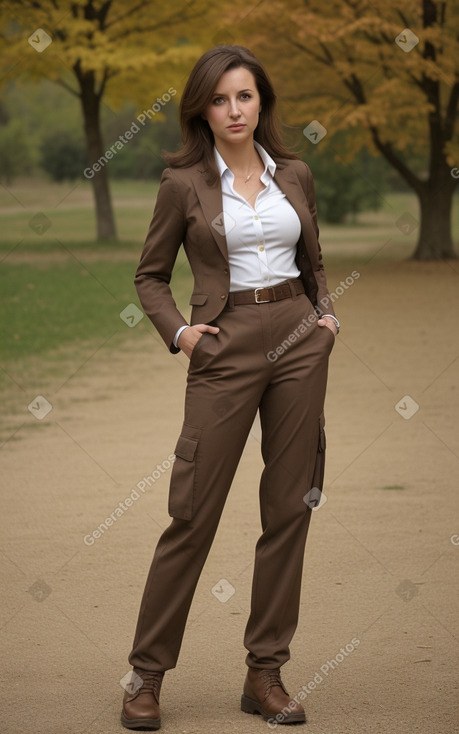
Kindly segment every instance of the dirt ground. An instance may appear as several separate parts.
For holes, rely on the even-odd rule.
[[[458,607],[459,517],[457,511],[459,453],[458,264],[385,263],[376,259],[362,266],[336,265],[328,271],[331,291],[356,268],[360,274],[334,304],[343,326],[332,353],[326,409],[328,449],[325,489],[326,501],[313,515],[306,551],[300,622],[283,676],[291,696],[305,690],[309,734],[450,734],[458,731]],[[168,457],[173,451],[182,420],[186,357],[170,355],[143,322],[129,331],[125,345],[115,351],[110,345],[71,355],[53,376],[35,372],[23,387],[12,382],[9,400],[16,407],[2,448],[2,583],[1,636],[3,692],[0,719],[1,734],[90,734],[124,732],[118,718],[123,691],[118,681],[130,670],[127,661],[146,575],[157,539],[167,523]],[[243,634],[248,614],[254,547],[260,531],[257,485],[261,468],[259,427],[255,422],[195,597],[177,669],[167,672],[162,690],[162,730],[171,734],[260,732],[270,728],[260,718],[240,712],[240,696],[245,672]],[[98,538],[91,535],[122,502],[125,509]],[[123,501],[151,474],[150,487],[129,505]],[[211,590],[219,583],[235,592],[224,602]],[[39,394],[49,401],[53,409],[39,421],[45,405]]]

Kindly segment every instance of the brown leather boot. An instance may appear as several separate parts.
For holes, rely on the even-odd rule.
[[[241,700],[241,710],[247,713],[260,714],[264,720],[284,724],[297,723],[306,721],[305,711],[301,705],[294,700],[290,698],[281,680],[280,669],[258,669],[249,667],[244,685],[244,690]]]
[[[133,730],[159,730],[161,725],[159,702],[159,696],[164,672],[151,672],[134,668],[134,672],[143,680],[143,684],[138,687],[133,684],[133,691],[125,691],[123,702],[123,708],[121,716],[121,722],[124,727]]]

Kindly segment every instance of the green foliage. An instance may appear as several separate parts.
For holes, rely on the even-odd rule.
[[[180,141],[180,131],[176,104],[172,102],[164,107],[161,117],[152,122],[147,121],[143,126],[137,119],[140,111],[131,104],[126,106],[114,117],[105,121],[104,126],[104,139],[108,147],[128,130],[134,123],[138,129],[135,133],[134,137],[108,164],[110,176],[119,179],[145,179],[160,178],[165,165],[162,155],[163,150],[176,150]]]
[[[381,158],[376,158],[364,150],[359,151],[351,163],[342,160],[336,152],[340,149],[345,149],[346,143],[342,136],[336,135],[333,148],[323,140],[317,146],[309,145],[303,157],[311,168],[315,181],[318,206],[320,218],[333,224],[344,223],[349,216],[353,220],[359,212],[371,210],[376,211],[381,208],[383,201],[383,192],[388,189],[387,182],[389,168]]]
[[[7,185],[11,185],[15,177],[28,174],[32,171],[34,164],[34,153],[27,134],[27,130],[22,120],[13,120],[5,124],[0,126],[0,180]]]
[[[52,179],[58,182],[80,178],[87,161],[86,152],[82,143],[76,139],[67,131],[63,130],[54,133],[50,133],[43,138],[40,148],[41,158],[41,165],[44,171],[51,175]]]
[[[87,156],[82,130],[82,118],[79,100],[61,87],[44,80],[21,85],[12,82],[5,91],[0,112],[0,164],[4,182],[11,184],[16,177],[44,171],[55,181],[74,180],[82,177],[84,169],[87,165]],[[176,102],[171,101],[153,121],[145,121],[144,126],[136,122],[139,131],[107,164],[110,177],[118,179],[159,179],[165,165],[162,150],[176,150],[179,144],[180,135]],[[106,150],[130,128],[142,110],[127,102],[120,111],[115,112],[105,105],[102,111],[102,131]]]
[[[84,148],[81,126],[81,115],[79,101],[70,95],[63,89],[45,80],[39,82],[24,84],[10,83],[3,93],[2,117],[5,121],[4,127],[0,126],[0,149],[1,171],[6,181],[5,171],[9,173],[9,185],[17,177],[37,173],[40,169],[50,173],[54,180],[72,179],[81,175],[85,162],[80,153]],[[78,156],[78,172],[73,164],[72,156]],[[67,161],[60,164],[58,159],[61,154]]]

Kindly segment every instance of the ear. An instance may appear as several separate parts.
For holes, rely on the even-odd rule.
[[[207,121],[207,119],[204,113],[201,113],[201,118],[206,121]]]

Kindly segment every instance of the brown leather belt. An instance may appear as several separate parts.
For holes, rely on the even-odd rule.
[[[229,293],[227,304],[231,307],[235,305],[243,305],[267,303],[293,297],[294,295],[305,294],[305,289],[302,281],[299,277],[298,279],[292,279],[274,286],[256,288],[255,290],[239,291]]]

